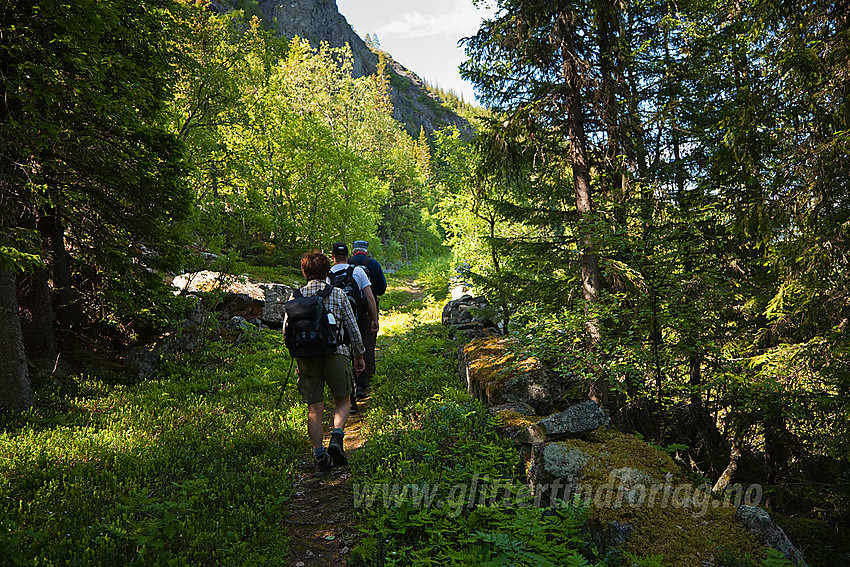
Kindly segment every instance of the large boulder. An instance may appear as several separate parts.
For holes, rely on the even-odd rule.
[[[478,337],[460,348],[459,357],[459,374],[466,384],[469,395],[489,406],[518,402],[530,405],[536,414],[545,415],[565,409],[574,403],[577,397],[577,384],[552,373],[543,366],[537,358],[517,354],[515,344],[510,337]]]
[[[292,289],[288,286],[276,283],[252,283],[244,278],[240,281],[224,277],[220,273],[211,271],[201,271],[201,272],[182,274],[173,279],[172,285],[177,289],[177,293],[192,294],[209,293],[220,289],[223,294],[218,308],[222,313],[222,318],[226,320],[238,316],[248,321],[259,319],[262,325],[273,328],[280,328],[283,320],[283,306],[291,295]]]
[[[788,559],[798,566],[806,566],[803,554],[791,541],[782,528],[773,521],[767,511],[755,506],[741,505],[734,516],[739,521],[751,532],[758,535],[764,544],[779,551]]]
[[[274,328],[279,328],[282,326],[284,310],[284,304],[288,301],[292,294],[292,289],[288,286],[276,283],[257,283],[257,287],[263,291],[263,297],[264,303],[261,311],[260,318],[264,325]]]
[[[533,444],[539,442],[544,442],[585,435],[601,427],[610,425],[610,416],[594,401],[588,400],[582,403],[574,405],[559,413],[552,415],[533,424],[518,434],[514,440],[520,443]]]

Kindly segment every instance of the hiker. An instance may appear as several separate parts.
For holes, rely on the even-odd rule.
[[[358,240],[353,243],[352,249],[353,255],[348,260],[348,264],[358,265],[364,268],[371,283],[371,289],[375,299],[376,313],[379,313],[380,305],[380,298],[386,291],[387,283],[381,266],[377,260],[368,256],[368,241]],[[376,340],[376,334],[366,333],[362,336],[366,351],[364,356],[366,367],[362,373],[355,375],[356,383],[364,398],[369,389],[371,380],[376,370],[375,356]]]
[[[333,265],[330,270],[330,282],[337,286],[349,290],[349,297],[357,296],[353,303],[360,304],[358,308],[360,322],[359,326],[364,343],[370,341],[373,345],[379,329],[377,305],[368,276],[362,267],[348,264],[348,248],[345,243],[337,242],[332,247]],[[356,400],[366,398],[366,385],[357,380],[357,376],[363,374],[363,370],[355,370],[355,389],[352,395],[353,408],[356,412]]]
[[[301,270],[308,283],[298,291],[305,297],[327,294],[322,301],[329,319],[340,322],[348,341],[339,341],[339,345],[333,354],[296,358],[298,373],[297,386],[304,402],[308,404],[308,433],[313,449],[315,464],[320,473],[327,473],[332,466],[344,466],[348,464],[343,448],[344,428],[350,413],[350,399],[353,382],[351,356],[353,350],[353,370],[360,373],[365,367],[363,356],[365,350],[352,308],[343,291],[328,284],[326,280],[330,267],[330,260],[321,251],[303,254],[301,261]],[[324,387],[326,383],[333,396],[335,405],[332,430],[327,450],[323,445],[323,435],[322,420],[324,408]]]

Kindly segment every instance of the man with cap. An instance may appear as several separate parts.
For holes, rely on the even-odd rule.
[[[371,283],[368,276],[361,266],[352,265],[352,275],[366,302],[368,317],[368,322],[364,322],[360,329],[365,345],[372,343],[372,357],[374,361],[374,346],[379,327],[377,303],[373,293]],[[329,277],[331,282],[335,283],[335,275],[345,271],[349,268],[348,257],[348,246],[344,243],[338,242],[333,244],[332,253],[333,264],[330,269]],[[355,389],[352,393],[352,399],[355,403],[352,408],[353,413],[357,411],[356,400],[366,397],[365,391],[368,384],[363,384],[357,377],[365,372],[361,369],[355,369]]]
[[[358,240],[353,243],[352,251],[354,255],[348,259],[348,263],[360,266],[364,268],[370,280],[372,292],[375,298],[376,312],[379,311],[380,296],[386,292],[387,284],[381,265],[373,258],[367,256],[368,242],[363,240]],[[355,375],[357,387],[356,395],[364,397],[376,369],[375,358],[376,334],[363,333],[363,340],[366,351],[364,358],[367,366],[362,373]]]

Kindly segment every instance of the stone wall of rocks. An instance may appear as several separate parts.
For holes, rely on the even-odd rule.
[[[611,420],[607,412],[592,400],[575,400],[565,408],[552,412],[552,408],[569,400],[562,392],[553,393],[548,390],[553,384],[545,371],[510,351],[507,338],[477,338],[461,348],[460,373],[471,395],[489,406],[490,413],[501,418],[500,436],[511,440],[521,456],[528,485],[539,501],[555,506],[567,497],[567,486],[575,495],[592,503],[593,511],[586,527],[601,554],[635,540],[635,545],[661,538],[672,541],[670,549],[693,549],[691,542],[706,538],[708,531],[718,528],[718,533],[734,533],[724,544],[746,546],[747,552],[758,553],[761,545],[775,548],[796,565],[806,565],[802,554],[762,508],[745,504],[735,507],[710,492],[710,487],[698,491],[668,454],[636,437],[610,428]],[[694,565],[709,567],[719,565],[720,558],[706,552],[693,556]]]

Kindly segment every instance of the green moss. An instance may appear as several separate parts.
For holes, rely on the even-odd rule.
[[[501,391],[506,381],[516,376],[533,371],[540,371],[542,368],[539,360],[533,357],[522,358],[515,355],[508,346],[512,339],[501,337],[486,337],[473,340],[464,347],[464,352],[469,362],[469,374],[470,380],[478,391],[484,391],[491,400],[501,399]]]
[[[497,417],[501,419],[505,427],[518,427],[525,428],[531,426],[539,420],[539,416],[530,416],[514,411],[506,410],[498,413]]]
[[[556,443],[566,450],[573,449],[589,456],[588,462],[582,469],[580,496],[593,496],[592,522],[604,525],[611,521],[626,522],[635,526],[632,535],[621,547],[622,551],[639,556],[664,555],[664,567],[700,567],[703,561],[712,561],[719,557],[722,547],[758,558],[763,557],[763,549],[756,537],[746,531],[734,518],[735,508],[715,499],[705,500],[705,492],[698,491],[689,484],[670,456],[635,437],[612,429],[600,429],[585,440],[577,439]]]

